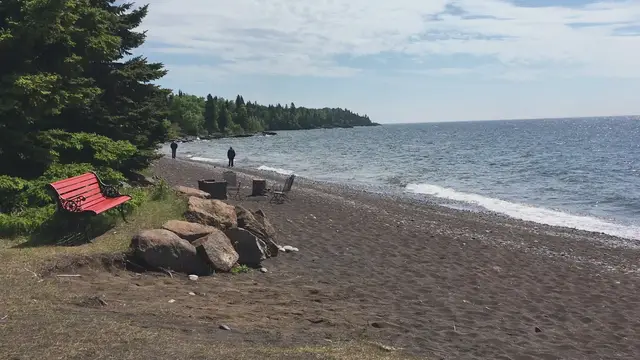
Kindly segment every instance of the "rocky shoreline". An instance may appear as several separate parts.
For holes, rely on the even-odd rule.
[[[259,281],[262,285],[272,287],[281,306],[271,309],[268,300],[252,300],[276,317],[270,330],[293,342],[318,342],[338,336],[353,337],[365,330],[369,336],[423,357],[467,359],[508,358],[533,359],[541,358],[584,359],[612,358],[623,359],[640,359],[640,318],[639,251],[610,236],[526,222],[489,214],[463,211],[296,178],[292,201],[278,205],[252,200],[229,201],[253,211],[262,210],[268,214],[281,242],[301,249],[296,255],[266,260],[270,275]],[[162,158],[154,165],[153,172],[173,185],[195,186],[201,178],[221,178],[225,168],[179,160]],[[269,185],[282,184],[283,178],[275,174],[242,169],[236,172],[247,195],[251,178],[266,178]],[[303,326],[291,312],[292,307],[305,309],[303,313],[312,313],[319,322]],[[306,294],[308,288],[313,288],[314,295]]]

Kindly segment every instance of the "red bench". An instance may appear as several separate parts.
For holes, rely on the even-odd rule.
[[[97,215],[109,210],[117,207],[126,222],[122,205],[132,198],[126,195],[121,195],[114,186],[104,184],[95,173],[91,172],[81,175],[59,181],[49,184],[50,189],[55,193],[58,209],[69,213],[78,214]]]

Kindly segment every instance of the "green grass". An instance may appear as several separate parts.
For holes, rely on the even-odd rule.
[[[246,265],[239,265],[237,266],[236,266],[231,269],[231,273],[235,275],[235,274],[239,274],[246,273],[250,272],[252,270]]]
[[[32,265],[59,255],[86,255],[121,252],[127,250],[132,236],[141,229],[148,229],[159,228],[166,221],[172,219],[182,219],[186,206],[186,199],[174,193],[164,184],[145,190],[148,194],[145,201],[133,210],[127,218],[128,222],[123,222],[116,211],[112,210],[105,214],[98,215],[93,221],[109,228],[106,232],[95,238],[93,242],[82,246],[60,246],[43,244],[36,242],[33,247],[28,245],[34,240],[29,237],[19,237],[11,239],[0,239],[0,261],[5,269],[13,267],[21,268],[25,265]]]

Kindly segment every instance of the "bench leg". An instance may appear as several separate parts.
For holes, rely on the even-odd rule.
[[[91,236],[92,231],[91,220],[91,216],[87,215],[85,215],[82,220],[83,221],[85,222],[84,227],[84,233],[86,241],[86,243],[91,243],[93,242],[93,238]]]
[[[128,222],[125,216],[124,208],[121,204],[118,208],[118,210],[120,213],[122,218],[125,223],[129,223]]]

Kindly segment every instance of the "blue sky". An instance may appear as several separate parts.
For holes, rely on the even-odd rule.
[[[532,0],[150,0],[150,14],[140,28],[148,31],[148,41],[139,51],[151,60],[164,62],[170,73],[160,83],[165,86],[204,96],[209,93],[230,98],[241,93],[246,100],[314,107],[345,107],[370,116],[374,121],[386,123],[640,114],[640,1]]]

